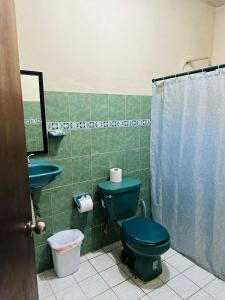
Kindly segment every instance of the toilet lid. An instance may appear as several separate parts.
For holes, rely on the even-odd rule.
[[[122,226],[122,230],[126,237],[132,240],[137,243],[144,244],[155,245],[159,245],[167,242],[171,239],[170,238],[168,231],[161,225],[151,220],[141,217],[136,217],[136,218],[126,221],[123,222]]]

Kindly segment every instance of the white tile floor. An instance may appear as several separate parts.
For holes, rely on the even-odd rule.
[[[120,257],[121,245],[119,242],[83,256],[82,255],[79,271],[65,278],[57,278],[53,270],[49,270],[37,275],[38,279],[39,299],[44,300],[85,300],[89,299],[100,300],[112,300],[116,299],[129,300],[134,300],[138,299],[147,300],[178,300],[182,299],[199,300],[225,300],[225,282],[216,278],[215,276],[197,266],[180,254],[171,249],[162,256],[163,263],[163,273],[156,279],[146,283],[135,277],[125,265],[121,262]]]

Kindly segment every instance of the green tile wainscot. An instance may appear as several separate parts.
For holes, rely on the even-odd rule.
[[[150,132],[149,123],[142,124],[142,120],[150,120],[150,96],[135,96],[52,92],[45,92],[46,118],[49,126],[57,126],[64,123],[66,136],[62,138],[49,138],[49,154],[38,156],[34,159],[48,159],[58,164],[64,168],[64,172],[51,184],[44,189],[34,193],[34,201],[39,207],[42,220],[46,223],[47,227],[46,233],[41,236],[35,236],[36,266],[38,273],[53,266],[51,252],[47,242],[47,238],[58,231],[73,228],[79,228],[85,235],[81,250],[83,254],[102,247],[119,239],[118,231],[113,224],[106,225],[104,214],[98,194],[96,190],[97,183],[107,179],[109,175],[109,169],[113,167],[123,168],[123,174],[140,178],[142,185],[140,199],[145,199],[148,215],[150,215],[150,191],[149,154]],[[82,192],[87,192],[91,194],[94,200],[94,210],[80,215],[73,204],[72,196]],[[31,117],[28,112],[33,110],[29,107],[24,109],[26,117]],[[138,214],[143,214],[141,206],[139,206]]]

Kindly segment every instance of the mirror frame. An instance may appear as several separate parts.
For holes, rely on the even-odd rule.
[[[41,116],[42,126],[43,145],[43,150],[27,152],[27,154],[47,154],[48,152],[48,139],[46,121],[45,107],[44,96],[43,75],[43,72],[24,70],[20,70],[20,74],[23,75],[38,76],[39,87],[40,103]]]

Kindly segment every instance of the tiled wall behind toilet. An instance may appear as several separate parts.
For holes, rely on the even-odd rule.
[[[46,240],[50,235],[61,230],[72,228],[79,228],[85,236],[82,246],[82,254],[94,250],[119,239],[116,228],[111,227],[108,234],[104,233],[105,225],[104,212],[101,206],[100,200],[96,194],[96,186],[98,182],[107,179],[110,167],[117,167],[122,168],[125,175],[138,177],[142,181],[141,196],[146,202],[148,214],[150,214],[149,153],[150,132],[149,121],[151,96],[132,96],[97,94],[89,94],[54,92],[45,92],[46,115],[49,128],[56,128],[62,125],[67,135],[62,138],[49,138],[49,154],[40,156],[35,158],[52,160],[64,168],[64,172],[51,184],[41,191],[34,193],[34,201],[39,207],[41,216],[47,226],[47,232],[41,236],[35,236],[35,244],[37,272],[50,268],[52,265],[51,252]],[[94,200],[94,210],[80,215],[72,202],[72,196],[80,192],[89,192]],[[142,213],[141,206],[138,214]]]

